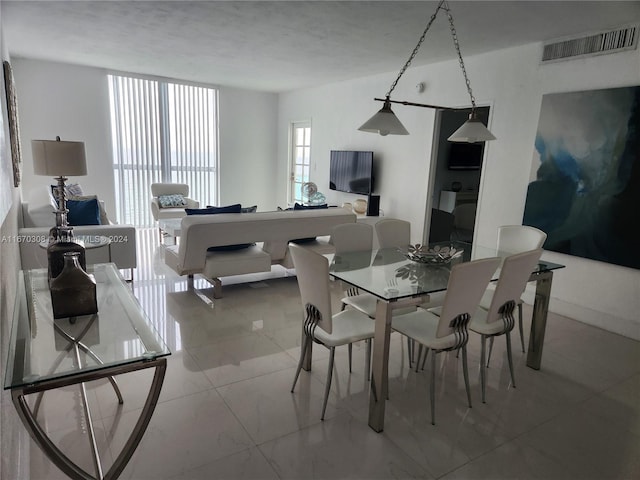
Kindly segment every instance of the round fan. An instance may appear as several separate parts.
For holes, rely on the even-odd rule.
[[[302,195],[306,197],[307,199],[311,199],[312,196],[317,193],[318,189],[316,184],[312,182],[304,182],[301,188],[302,191]]]

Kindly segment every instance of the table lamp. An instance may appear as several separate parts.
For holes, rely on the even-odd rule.
[[[55,140],[31,140],[35,175],[43,175],[54,176],[57,181],[57,199],[58,207],[56,211],[56,225],[54,234],[56,239],[65,238],[73,238],[72,227],[68,225],[66,202],[65,182],[68,176],[83,176],[87,174],[86,158],[84,142],[61,141],[58,135]]]

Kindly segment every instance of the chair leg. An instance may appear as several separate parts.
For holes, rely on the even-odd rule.
[[[523,320],[522,307],[522,303],[518,303],[519,326],[519,330],[522,349],[523,354],[525,351],[524,337],[523,328]]]
[[[423,358],[421,370],[424,370],[426,362],[426,360],[429,350],[429,348],[425,347],[425,356]]]
[[[494,341],[494,337],[493,336],[488,338],[490,343],[489,345],[489,349],[486,364],[486,366],[488,369],[491,356]]]
[[[365,373],[367,381],[370,381],[371,376],[370,371],[371,358],[372,348],[372,339],[367,339],[366,342],[366,366]]]
[[[349,369],[349,373],[352,373],[352,343],[349,343],[348,346],[348,357]]]
[[[480,364],[481,382],[482,402],[486,404],[486,375],[485,366],[486,336],[481,335],[481,357]]]
[[[423,346],[422,344],[419,344],[418,351],[418,356],[416,362],[415,372],[417,373],[419,368],[420,360],[422,354]],[[425,358],[426,360],[426,355]]]
[[[414,342],[411,338],[407,336],[406,338],[407,340],[407,347],[408,357],[409,367],[410,371],[412,369],[413,361],[413,352]]]
[[[311,339],[305,336],[303,344],[301,347],[301,353],[293,383],[291,390],[292,394],[296,384],[301,370],[304,362],[304,360],[308,346],[311,341]]]
[[[516,386],[515,384],[514,367],[513,369],[512,352],[511,345],[510,332],[506,332],[506,338],[507,352],[508,360],[510,371],[512,383],[512,385],[515,389]]]
[[[328,399],[329,394],[331,386],[333,369],[335,352],[335,347],[330,347],[330,354],[327,378],[325,389],[324,399],[322,411],[321,420],[324,420],[324,417]]]
[[[434,350],[431,357],[431,374],[430,391],[431,413],[432,425],[435,425],[435,381],[436,359],[436,353]]]
[[[468,369],[467,354],[466,345],[462,347],[463,374],[464,378],[466,391],[468,400],[468,404],[471,409],[472,405],[469,380]]]

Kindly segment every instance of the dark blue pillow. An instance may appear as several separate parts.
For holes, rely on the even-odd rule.
[[[68,200],[66,204],[68,211],[68,217],[67,217],[69,225],[73,226],[92,225],[100,225],[100,211],[98,201],[97,199],[91,199],[89,200]]]
[[[202,209],[185,209],[186,215],[206,215],[210,214],[231,213],[241,213],[241,204],[236,204],[223,207],[210,207]]]
[[[298,210],[319,209],[324,209],[328,208],[328,204],[314,205],[304,205],[296,203],[294,205],[294,210]]]

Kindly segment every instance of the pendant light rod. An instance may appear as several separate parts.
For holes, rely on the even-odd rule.
[[[429,104],[418,103],[406,101],[402,101],[387,99],[378,98],[374,98],[375,101],[394,103],[409,106],[423,107],[428,108],[445,110],[454,111],[459,111],[470,110],[470,107],[453,107],[437,105]]]

